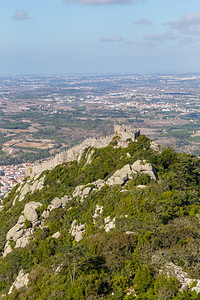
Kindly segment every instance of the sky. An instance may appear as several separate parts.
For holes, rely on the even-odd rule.
[[[0,12],[0,75],[47,74],[124,74],[147,73],[173,73],[200,72],[200,0],[5,0],[0,0],[1,7]]]

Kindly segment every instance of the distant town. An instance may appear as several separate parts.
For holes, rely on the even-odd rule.
[[[0,166],[0,198],[4,197],[16,184],[22,182],[25,177],[25,170],[27,165],[31,165],[30,164],[24,163],[25,164],[14,165],[10,165]]]
[[[0,77],[0,139],[1,193],[4,194],[21,179],[23,179],[25,166],[26,163],[33,163],[38,160],[54,155],[82,141],[88,137],[97,137],[112,134],[114,122],[127,124],[140,131],[154,141],[166,147],[170,146],[177,151],[200,155],[200,74],[134,74],[130,75],[92,75],[68,76],[64,75],[58,76],[43,75],[37,76],[20,76]]]

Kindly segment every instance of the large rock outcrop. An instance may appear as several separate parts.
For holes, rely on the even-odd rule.
[[[20,216],[17,222],[8,232],[6,236],[7,241],[5,246],[4,249],[3,257],[5,257],[8,253],[12,252],[12,248],[10,242],[13,241],[15,242],[14,248],[24,248],[29,242],[35,230],[35,227],[40,225],[41,222],[38,220],[38,216],[36,210],[38,207],[42,206],[42,204],[38,202],[32,202],[34,201],[27,203],[24,208],[24,210]],[[27,220],[30,224],[30,228],[26,228],[25,223]]]
[[[42,206],[42,204],[38,202],[34,202],[32,201],[30,202],[25,205],[23,213],[25,218],[26,219],[31,222],[33,223],[34,222],[38,220],[38,216],[36,210],[38,207]]]
[[[75,197],[79,196],[81,198],[80,201],[82,202],[87,195],[89,195],[92,189],[90,186],[79,185],[81,186],[77,186],[75,189],[73,193],[73,197]]]
[[[51,201],[46,210],[44,210],[41,216],[45,219],[47,219],[49,217],[49,213],[54,209],[61,208],[65,208],[67,203],[72,199],[70,196],[66,195],[61,198],[56,197]]]
[[[74,220],[71,225],[71,228],[69,232],[70,232],[73,237],[74,237],[76,242],[78,242],[83,239],[83,235],[85,231],[85,224],[79,224],[78,225],[77,220]]]
[[[126,165],[122,168],[121,169],[116,171],[107,181],[106,183],[109,185],[116,185],[114,184],[124,185],[126,182],[127,181],[131,179],[132,178],[131,176],[132,172],[133,174],[131,166],[128,164]]]
[[[200,293],[200,280],[198,279],[191,279],[187,272],[184,272],[181,267],[180,267],[176,265],[171,262],[168,262],[161,271],[161,273],[165,273],[170,277],[176,277],[180,283],[181,285],[180,291],[181,290],[187,290],[192,286],[190,285],[195,285],[190,289],[198,294]]]
[[[46,210],[45,209],[41,215],[43,219],[39,220],[38,215],[36,210],[37,208],[42,206],[41,202],[36,202],[32,201],[27,203],[24,208],[24,209],[17,222],[8,232],[6,236],[7,243],[5,244],[3,256],[4,258],[8,253],[12,252],[13,248],[24,248],[30,242],[30,238],[32,237],[36,227],[41,226],[44,224],[44,219],[48,218],[49,217],[49,213],[54,209],[61,208],[65,208],[66,204],[72,199],[70,196],[66,195],[61,198],[61,199],[57,197],[54,198],[50,203]],[[9,243],[13,241],[16,243],[11,247],[11,243]],[[28,220],[28,228],[26,228],[25,222],[26,224]]]
[[[28,272],[26,275],[23,270],[20,270],[20,271],[17,277],[10,288],[8,294],[11,294],[15,288],[17,290],[28,285],[29,281],[28,276],[29,276]]]
[[[41,190],[42,189],[44,185],[45,175],[40,178],[39,179],[37,175],[34,179],[35,180],[28,180],[26,183],[22,182],[16,192],[17,194],[18,192],[19,196],[17,195],[14,200],[13,203],[14,206],[17,200],[20,202],[23,201],[23,200],[28,193],[33,193],[37,190]]]
[[[16,224],[16,225],[13,226],[8,232],[6,236],[6,239],[9,240],[13,240],[15,241],[23,235],[24,231],[24,227],[25,217],[22,215],[21,215],[18,220]]]
[[[151,164],[146,162],[146,160],[142,161],[143,160],[138,160],[134,162],[131,167],[134,173],[141,173],[148,174],[151,179],[155,180],[157,179],[157,175],[156,172],[154,168]]]

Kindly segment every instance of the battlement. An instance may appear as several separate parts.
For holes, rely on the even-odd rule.
[[[133,130],[131,126],[126,125],[122,124],[123,125],[119,124],[121,125],[115,125],[114,127],[114,131],[115,135],[120,136],[123,141],[124,139],[124,141],[128,139],[130,139],[134,141],[136,140],[136,139],[140,134],[140,130]]]
[[[51,170],[57,166],[58,165],[67,162],[77,160],[75,161],[80,161],[82,155],[85,148],[91,147],[98,148],[102,148],[108,146],[111,141],[112,141],[114,136],[120,136],[120,138],[122,142],[126,142],[127,139],[132,139],[130,140],[135,141],[138,136],[140,135],[140,131],[138,130],[133,130],[130,126],[122,125],[115,125],[114,128],[114,135],[109,135],[104,137],[94,138],[89,138],[85,139],[82,143],[76,145],[69,149],[59,153],[54,157],[52,157],[48,158],[40,163],[35,164],[31,167],[27,167],[26,170],[26,175],[31,177],[31,178],[41,173],[46,170]]]

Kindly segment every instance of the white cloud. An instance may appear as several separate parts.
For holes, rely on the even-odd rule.
[[[152,34],[144,35],[144,37],[143,41],[163,41],[174,40],[178,37],[176,36],[174,36],[172,32],[171,32],[168,31],[164,33],[159,35],[157,34]]]
[[[23,10],[20,10],[16,11],[16,12],[12,17],[13,19],[18,20],[24,20],[29,19],[29,18],[28,14],[24,11]]]
[[[196,12],[198,13],[192,13],[184,15],[179,18],[175,21],[166,23],[163,25],[170,25],[171,28],[179,31],[180,33],[185,34],[195,34],[199,35],[200,33],[200,12]]]
[[[123,41],[123,38],[120,36],[114,36],[110,38],[102,37],[100,39],[101,42],[111,42],[111,43],[115,42],[119,42]]]
[[[138,20],[133,24],[138,25],[153,25],[153,22],[150,20],[143,18],[142,18]]]
[[[64,2],[69,3],[78,3],[90,5],[100,5],[117,4],[127,4],[143,2],[146,0],[64,0]]]
[[[194,40],[189,37],[184,37],[184,38],[180,40],[180,44],[183,45],[187,45],[195,43],[194,42]]]

